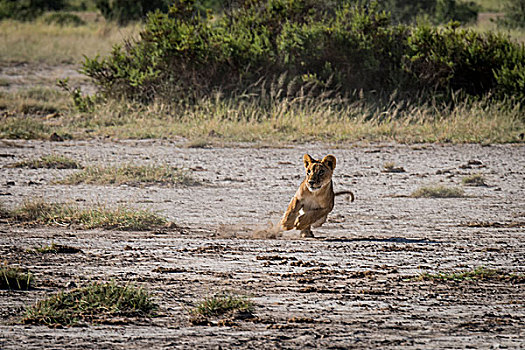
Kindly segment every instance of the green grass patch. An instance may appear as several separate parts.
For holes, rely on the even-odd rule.
[[[95,323],[111,322],[112,318],[119,318],[120,322],[122,317],[145,317],[152,316],[157,307],[149,293],[141,288],[130,285],[122,286],[118,285],[114,282],[108,283],[94,283],[85,287],[59,293],[47,299],[41,300],[27,310],[22,322],[30,324],[41,324],[51,326],[61,325],[69,326],[84,322]]]
[[[449,187],[441,185],[434,186],[428,186],[422,187],[413,192],[409,197],[418,198],[460,198],[465,196],[464,190],[459,187]]]
[[[525,281],[525,275],[521,274],[518,275],[514,274],[510,274],[499,270],[482,267],[477,267],[471,270],[456,272],[439,272],[434,274],[424,273],[420,274],[416,279],[417,280],[451,281],[473,281],[502,280]]]
[[[122,166],[87,166],[81,171],[70,175],[65,179],[57,182],[63,184],[79,184],[118,185],[124,184],[135,185],[152,185],[156,184],[167,185],[194,185],[198,182],[190,175],[189,171],[166,165],[157,166],[155,165],[140,165],[126,164]]]
[[[221,316],[227,314],[238,312],[243,313],[252,313],[254,309],[254,304],[250,299],[245,296],[242,296],[229,293],[220,293],[207,297],[202,301],[192,310],[192,314],[206,317],[215,316]]]
[[[466,176],[462,178],[462,184],[468,186],[487,186],[486,180],[485,178],[482,174],[476,173],[478,174],[474,174]]]
[[[20,223],[39,225],[60,226],[73,226],[80,229],[91,229],[98,228],[110,230],[133,231],[145,231],[159,229],[168,224],[167,220],[147,210],[138,210],[127,208],[122,206],[115,208],[108,208],[102,205],[98,205],[88,208],[80,208],[76,206],[56,203],[47,203],[41,200],[26,201],[21,207],[17,208],[9,213],[9,218],[15,222]]]
[[[6,265],[0,266],[0,289],[15,290],[27,290],[31,288],[34,283],[34,278],[32,274],[28,272],[22,271],[21,269],[14,267],[10,267]]]
[[[31,159],[25,160],[9,165],[9,167],[16,168],[27,168],[36,169],[40,168],[51,169],[77,169],[82,168],[82,165],[77,161],[62,155],[51,154],[51,155],[42,156],[41,158],[37,159]]]

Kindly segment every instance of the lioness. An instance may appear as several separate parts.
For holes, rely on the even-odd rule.
[[[320,227],[326,220],[328,215],[333,209],[335,196],[345,194],[349,194],[353,202],[354,196],[352,192],[346,191],[334,193],[332,181],[332,175],[336,165],[336,158],[332,155],[327,155],[320,161],[312,158],[309,154],[305,154],[303,158],[306,171],[306,177],[301,184],[291,201],[279,224],[283,230],[287,230],[296,229],[301,231],[301,237],[313,237],[311,227]]]

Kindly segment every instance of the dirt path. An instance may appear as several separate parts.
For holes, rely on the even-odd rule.
[[[521,348],[525,347],[525,281],[501,278],[479,281],[439,281],[414,279],[421,273],[468,270],[480,266],[516,274],[525,274],[525,146],[513,145],[498,146],[382,145],[337,147],[307,145],[284,148],[240,147],[200,149],[185,149],[182,143],[162,141],[90,142],[0,142],[0,201],[9,208],[35,196],[58,202],[121,204],[154,210],[183,227],[183,231],[134,233],[60,228],[26,228],[3,224],[0,228],[0,257],[9,264],[17,264],[35,273],[39,288],[22,292],[0,291],[0,349],[39,348],[273,348]],[[161,308],[159,317],[124,324],[108,324],[57,329],[16,324],[25,307],[55,292],[93,280],[113,280],[143,284],[153,293]],[[318,158],[330,152],[339,159],[335,174],[335,189],[353,189],[357,198],[353,204],[340,199],[326,224],[315,231],[316,239],[301,240],[294,230],[277,239],[256,239],[253,233],[278,220],[303,176],[301,157],[306,151]],[[2,166],[26,158],[34,158],[51,153],[63,154],[86,163],[166,163],[190,169],[204,185],[187,187],[79,186],[52,185],[52,181],[75,170],[11,169]],[[225,290],[251,295],[256,304],[255,319],[230,321],[227,326],[197,326],[190,324],[188,310],[205,296]],[[421,186],[431,184],[459,186],[464,175],[482,173],[490,187],[465,187],[466,197],[450,199],[418,199],[405,197]],[[81,248],[81,254],[29,254],[26,249],[54,243]],[[406,173],[386,173],[381,170],[388,161],[404,168]]]

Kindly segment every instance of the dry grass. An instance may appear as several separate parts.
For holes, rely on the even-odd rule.
[[[398,166],[393,162],[388,162],[383,165],[383,169],[382,171],[386,173],[402,173],[407,171],[402,167]]]
[[[422,187],[413,192],[409,197],[418,198],[460,198],[465,196],[463,189],[458,187],[449,187],[441,185],[434,186],[428,186]]]
[[[162,228],[168,223],[166,219],[146,210],[136,210],[124,207],[118,207],[114,209],[108,208],[102,205],[98,205],[87,208],[81,208],[76,206],[56,203],[48,203],[41,200],[31,200],[26,202],[18,208],[9,212],[7,218],[17,223],[52,226],[73,226],[79,229],[89,229],[100,228],[109,230],[132,231],[147,231]]]
[[[113,45],[139,32],[140,26],[136,25],[120,27],[114,24],[109,24],[101,22],[90,23],[84,26],[74,27],[64,27],[57,25],[47,24],[40,20],[32,22],[22,22],[6,20],[0,22],[0,62],[35,62],[51,64],[77,63],[81,61],[84,55],[91,57],[109,53]]]
[[[482,174],[476,173],[478,174],[474,174],[466,176],[462,178],[462,184],[468,186],[487,186],[486,180],[485,178]]]
[[[53,169],[77,169],[82,168],[82,165],[77,161],[62,155],[50,154],[42,157],[38,159],[29,159],[14,163],[9,165],[8,167],[15,168],[27,168],[36,169],[40,168]]]
[[[213,99],[204,99],[192,105],[174,106],[159,103],[148,106],[139,106],[124,102],[99,106],[93,113],[71,113],[51,120],[8,118],[0,121],[0,138],[49,138],[49,134],[53,132],[77,139],[83,139],[101,136],[120,139],[172,138],[181,136],[189,139],[188,147],[203,147],[216,141],[267,142],[309,142],[314,141],[343,142],[364,140],[369,141],[392,141],[402,143],[442,142],[447,143],[498,143],[523,142],[519,135],[525,130],[525,123],[518,103],[512,108],[507,103],[494,101],[457,102],[454,110],[438,107],[431,104],[425,106],[411,105],[399,109],[394,102],[389,107],[381,108],[362,101],[351,103],[338,103],[334,101],[308,100],[286,100],[265,104],[255,101],[245,101],[239,98],[235,100]]]
[[[51,127],[45,124],[41,121],[35,118],[25,117],[19,117],[13,118],[0,118],[0,138],[11,139],[48,139],[51,132]]]
[[[70,175],[65,179],[57,182],[63,184],[78,184],[83,183],[88,184],[109,185],[119,185],[123,184],[134,185],[194,185],[198,183],[195,179],[193,179],[188,171],[167,165],[140,165],[126,164],[121,166],[87,166],[81,171]]]
[[[0,91],[0,110],[4,110],[9,115],[17,114],[45,116],[49,114],[65,111],[69,110],[70,102],[70,98],[68,95],[53,88],[45,87],[32,87],[10,92]]]
[[[206,139],[209,143],[215,139],[227,141],[307,142],[312,141],[393,141],[403,143],[438,142],[467,143],[497,143],[520,142],[519,134],[525,129],[525,123],[519,105],[510,108],[506,103],[493,101],[457,102],[454,110],[441,108],[430,104],[426,106],[408,105],[403,108],[397,107],[394,97],[389,107],[381,108],[363,101],[352,103],[316,100],[286,100],[263,104],[254,100],[216,98],[197,101],[194,105],[172,106],[160,103],[147,106],[136,106],[129,103],[113,103],[99,107],[92,115],[72,115],[63,119],[60,131],[80,138],[98,136],[127,139],[166,138],[182,136],[195,141],[195,145],[203,145],[199,140]]]
[[[503,280],[514,281],[518,283],[525,281],[525,276],[522,274],[518,275],[514,274],[510,274],[500,270],[490,269],[480,266],[482,267],[477,267],[471,270],[456,272],[439,272],[434,274],[424,273],[420,274],[416,279],[417,280],[451,281],[501,281]]]

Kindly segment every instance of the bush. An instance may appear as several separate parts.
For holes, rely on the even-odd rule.
[[[501,94],[524,94],[520,89],[525,55],[524,47],[495,34],[481,34],[452,25],[442,29],[426,26],[410,27],[403,25],[392,25],[390,17],[373,3],[369,7],[357,6],[343,1],[335,8],[313,0],[258,0],[248,1],[215,20],[203,16],[192,0],[181,0],[172,6],[167,14],[158,12],[150,15],[139,40],[115,47],[111,55],[103,59],[86,59],[82,71],[98,85],[103,96],[118,98],[123,97],[144,102],[157,98],[171,100],[202,96],[217,90],[227,93],[240,93],[245,92],[286,96],[318,95],[330,90],[346,95],[361,90],[389,94],[396,91],[411,95],[421,91],[450,93],[455,90],[477,95],[495,91]]]
[[[152,11],[159,10],[166,13],[168,11],[170,0],[96,0],[96,7],[99,9],[106,20],[115,21],[122,25],[132,21],[136,21],[144,19],[147,13]]]
[[[464,23],[474,22],[477,18],[479,7],[473,2],[465,2],[453,0],[387,0],[379,2],[382,9],[391,13],[392,19],[395,23],[413,23],[422,18],[436,24],[441,23],[446,23],[450,21],[458,21]]]
[[[504,18],[499,20],[498,23],[499,24],[509,28],[525,28],[525,1],[521,0],[507,0],[504,10],[505,15]]]
[[[57,11],[63,9],[65,6],[65,0],[0,0],[0,19],[10,18],[18,20],[32,20],[39,16],[46,11]]]
[[[475,3],[471,1],[469,2],[464,2],[452,0],[437,0],[436,5],[434,17],[434,21],[436,24],[441,23],[446,23],[450,21],[457,21],[463,23],[471,23],[477,20],[479,10],[479,6]]]
[[[51,13],[44,18],[44,22],[48,24],[56,24],[60,26],[78,26],[85,25],[86,22],[76,15],[71,13],[63,12],[55,12]]]
[[[414,29],[412,33],[408,38],[408,49],[406,53],[405,70],[414,76],[415,80],[420,88],[434,88],[442,91],[448,89],[456,91],[460,90],[468,94],[479,95],[493,91],[503,96],[507,94],[521,99],[524,93],[523,84],[525,83],[523,67],[525,63],[525,46],[513,43],[501,35],[492,33],[481,34],[471,30],[459,29],[453,24],[443,29],[427,26],[420,26]]]

